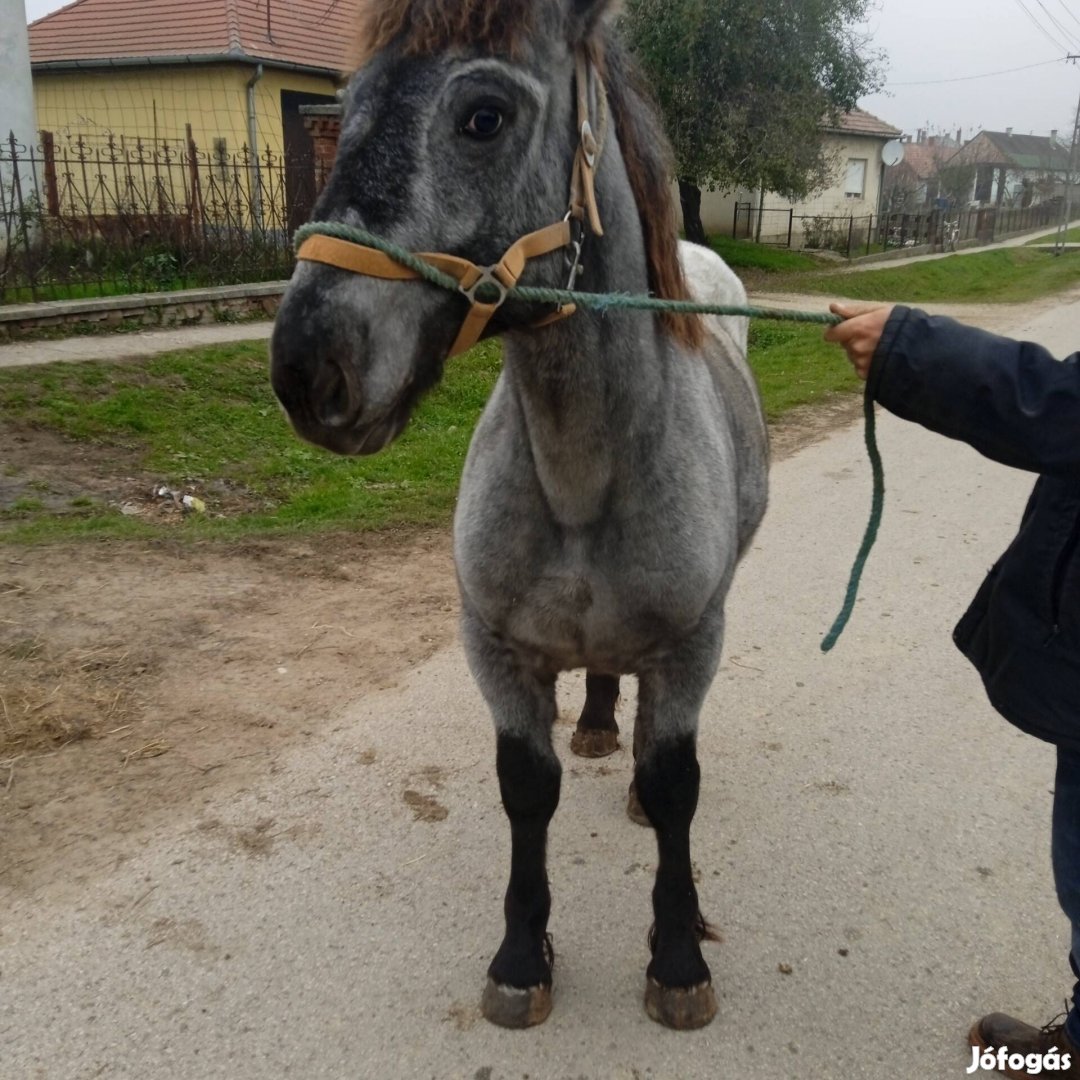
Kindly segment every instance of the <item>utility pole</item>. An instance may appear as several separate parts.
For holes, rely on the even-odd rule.
[[[12,133],[19,144],[32,148],[36,138],[35,113],[26,18],[24,0],[0,0],[0,139],[7,140]],[[8,164],[0,169],[0,184],[10,180]]]
[[[1055,242],[1054,251],[1055,255],[1059,255],[1064,252],[1067,239],[1071,213],[1072,191],[1073,177],[1076,171],[1077,163],[1078,142],[1080,142],[1080,101],[1078,101],[1070,152],[1068,171],[1066,175],[1063,214]],[[1066,57],[1067,61],[1075,64],[1080,58],[1079,54],[1071,54]]]

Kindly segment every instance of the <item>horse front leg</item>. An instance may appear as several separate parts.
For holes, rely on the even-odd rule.
[[[551,900],[546,869],[547,828],[559,801],[561,767],[552,747],[551,733],[556,714],[554,674],[525,667],[473,617],[465,614],[464,635],[469,664],[493,715],[497,738],[496,764],[502,800],[511,829],[511,869],[504,903],[505,935],[490,966],[481,1004],[483,1015],[491,1022],[508,1028],[523,1028],[544,1022],[551,1010],[553,953],[547,929]]]
[[[700,708],[714,674],[720,651],[723,622],[722,609],[717,602],[715,610],[708,613],[692,637],[667,656],[657,668],[639,674],[639,715],[635,730],[642,733],[635,764],[635,788],[641,807],[656,833],[659,859],[653,894],[654,924],[650,935],[651,961],[647,969],[645,1008],[652,1019],[678,1030],[706,1026],[716,1014],[717,1004],[708,967],[701,953],[700,942],[713,935],[701,913],[692,874],[689,831],[696,810],[700,783],[700,770],[696,753],[696,738]]]

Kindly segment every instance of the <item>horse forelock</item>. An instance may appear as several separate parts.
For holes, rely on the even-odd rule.
[[[545,5],[534,0],[359,0],[359,63],[363,63],[373,55],[393,44],[397,45],[404,55],[434,54],[453,48],[480,48],[489,53],[515,58],[521,54],[525,42],[536,26],[537,10]]]
[[[530,37],[537,34],[550,35],[561,27],[572,47],[587,45],[601,36],[601,26],[620,8],[621,0],[356,0],[358,20],[357,62],[361,65],[375,54],[393,44],[405,55],[434,54],[453,48],[477,48],[494,55],[516,58],[521,56]]]

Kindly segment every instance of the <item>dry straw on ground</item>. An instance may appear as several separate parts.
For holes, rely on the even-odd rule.
[[[10,773],[14,762],[22,755],[61,747],[84,739],[97,738],[122,730],[132,711],[135,684],[146,671],[146,664],[134,661],[126,650],[112,644],[86,649],[56,650],[40,637],[21,635],[16,627],[6,620],[0,623],[0,770],[6,765]],[[5,782],[4,771],[0,771],[0,786]]]

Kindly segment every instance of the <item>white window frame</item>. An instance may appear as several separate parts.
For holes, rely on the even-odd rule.
[[[860,200],[865,198],[869,159],[852,157],[847,159],[847,167],[845,176],[844,198],[849,199],[856,199]],[[859,177],[861,181],[857,190],[853,190],[853,173]]]

